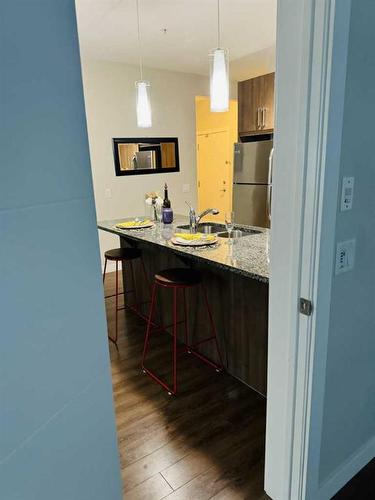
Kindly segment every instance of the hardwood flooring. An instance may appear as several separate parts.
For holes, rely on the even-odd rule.
[[[265,425],[265,399],[226,373],[219,374],[194,357],[184,354],[178,360],[179,387],[177,397],[171,397],[158,385],[140,371],[140,359],[145,328],[145,323],[133,313],[121,311],[119,315],[119,335],[118,350],[110,343],[113,388],[124,495],[125,500],[159,500],[165,498],[169,500],[246,500],[264,500],[268,498],[263,489]],[[153,335],[148,362],[149,366],[162,376],[168,377],[171,360],[171,343],[168,335],[162,333]],[[107,299],[106,306],[109,332],[113,334],[115,324],[114,299]],[[106,295],[114,293],[114,272],[106,275]]]
[[[375,458],[365,467],[333,497],[333,500],[373,500],[375,497]]]
[[[265,399],[226,373],[218,374],[195,358],[184,355],[179,359],[179,392],[177,397],[169,397],[162,388],[140,372],[140,361],[145,325],[134,313],[119,314],[119,351],[110,342],[110,354],[118,439],[125,500],[159,500],[165,498],[171,500],[264,500],[269,498],[263,491],[265,420]],[[375,498],[375,459],[334,496],[334,500],[369,500]],[[154,336],[148,363],[162,375],[167,375],[170,364],[170,340],[165,333]],[[109,332],[114,333],[115,320],[114,309],[114,298],[106,300],[107,317]],[[108,273],[106,279],[106,295],[114,293],[114,273]]]

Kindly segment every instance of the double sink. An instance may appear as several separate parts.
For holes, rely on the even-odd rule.
[[[206,234],[210,234],[214,233],[223,238],[229,238],[229,234],[224,224],[220,224],[207,222],[208,223],[201,223],[197,225],[197,231]],[[239,228],[235,226],[234,230],[231,232],[231,236],[235,238],[250,236],[262,232],[252,229],[243,227]],[[182,225],[177,227],[178,229],[185,230],[190,230],[190,225]]]

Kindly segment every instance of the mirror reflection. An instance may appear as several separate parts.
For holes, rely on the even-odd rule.
[[[163,172],[170,171],[179,171],[178,138],[141,138],[137,139],[131,138],[123,139],[113,139],[115,167],[116,171],[116,175],[128,175]]]

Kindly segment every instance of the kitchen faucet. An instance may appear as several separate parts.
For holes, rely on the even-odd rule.
[[[219,210],[218,210],[214,208],[209,208],[201,212],[200,214],[196,215],[194,208],[187,202],[185,202],[189,207],[189,220],[190,232],[192,233],[196,233],[197,231],[197,227],[199,223],[202,218],[209,214],[215,215],[219,214]]]

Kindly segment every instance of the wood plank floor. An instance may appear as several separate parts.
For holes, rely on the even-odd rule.
[[[171,500],[203,500],[207,499],[224,500],[261,500],[268,498],[263,489],[265,425],[265,399],[226,373],[219,374],[193,357],[183,354],[179,359],[179,392],[177,397],[171,397],[148,377],[140,373],[140,362],[145,326],[144,322],[131,312],[120,311],[118,351],[110,344],[113,387],[119,448],[125,500],[158,500],[164,498]],[[152,341],[148,364],[163,376],[168,377],[171,358],[170,339],[167,334],[155,334]],[[109,332],[114,333],[114,299],[107,299],[106,307]],[[108,273],[106,279],[106,295],[114,293],[114,273]]]

